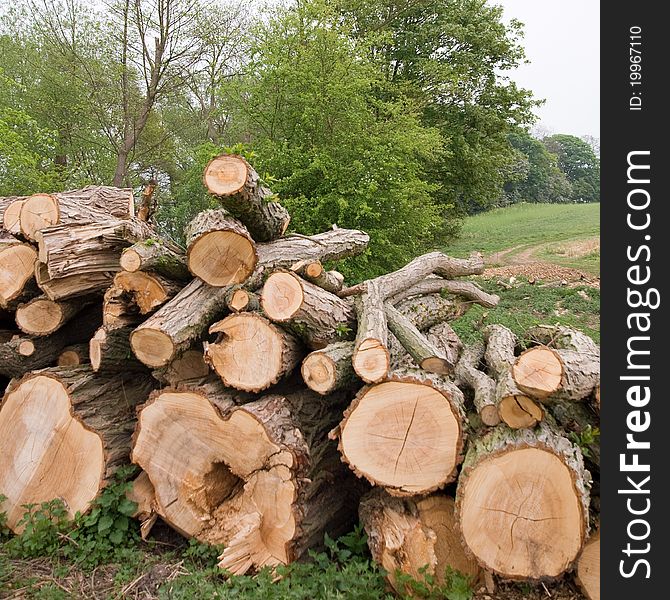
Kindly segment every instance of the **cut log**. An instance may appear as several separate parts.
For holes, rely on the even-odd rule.
[[[376,278],[375,280],[379,287],[380,292],[385,299],[398,294],[402,291],[422,281],[430,274],[435,274],[446,279],[482,273],[484,269],[483,255],[476,253],[465,259],[452,258],[440,252],[432,252],[416,258],[399,270]],[[369,281],[341,290],[340,296],[348,296],[362,293]]]
[[[488,426],[494,426],[500,424],[500,417],[498,411],[496,399],[496,384],[494,380],[478,368],[484,356],[485,347],[483,343],[479,342],[470,345],[463,350],[460,359],[455,368],[456,382],[458,386],[466,386],[474,391],[474,405],[484,424]]]
[[[457,491],[457,513],[464,541],[481,566],[509,579],[537,579],[557,577],[569,569],[582,547],[588,531],[588,518],[590,474],[584,468],[582,456],[578,448],[552,430],[543,422],[535,429],[514,430],[502,425],[492,430],[489,434],[470,443],[460,476]]]
[[[132,272],[121,271],[115,275],[113,285],[127,294],[133,303],[137,306],[140,315],[148,314],[164,304],[182,289],[182,285],[157,274],[142,271]]]
[[[49,335],[59,329],[90,303],[83,299],[75,301],[67,301],[55,302],[44,296],[40,296],[24,304],[19,305],[16,312],[16,322],[19,328],[25,333],[38,336]]]
[[[302,261],[292,266],[291,270],[295,272],[304,279],[314,284],[331,293],[336,294],[342,289],[344,281],[344,276],[340,273],[336,271],[325,271],[320,261]]]
[[[129,294],[119,287],[112,285],[104,294],[102,310],[102,325],[108,329],[139,325],[142,321],[142,316],[140,315],[138,307]]]
[[[420,368],[428,372],[443,375],[452,373],[455,364],[447,360],[446,356],[431,343],[413,324],[409,319],[405,317],[394,307],[389,303],[385,303],[385,311],[389,329],[394,335]]]
[[[508,426],[514,429],[533,427],[543,418],[543,412],[540,406],[518,388],[512,376],[512,366],[516,359],[514,351],[517,342],[517,338],[512,331],[501,325],[490,325],[484,329],[484,335],[486,342],[485,361],[496,380],[496,400],[500,417]]]
[[[56,368],[28,374],[12,383],[5,394],[0,415],[0,487],[7,498],[0,506],[0,511],[7,512],[7,524],[14,532],[20,532],[19,522],[25,511],[24,504],[47,502],[59,497],[63,502],[71,519],[77,511],[85,512],[118,466],[127,463],[130,450],[131,435],[135,424],[135,406],[145,401],[151,389],[150,377],[134,373],[102,376],[85,367],[73,368]]]
[[[63,225],[51,227],[34,234],[39,246],[39,261],[47,265],[49,277],[53,279],[97,273],[116,272],[120,270],[119,260],[123,249],[139,241],[150,239],[155,233],[144,222],[134,219],[123,221],[98,221],[94,223],[79,225]]]
[[[182,353],[165,367],[159,369],[155,369],[152,373],[153,377],[159,381],[170,386],[177,386],[185,381],[192,380],[201,379],[210,374],[210,370],[204,359],[202,350],[190,349]]]
[[[448,379],[418,370],[403,370],[391,374],[385,382],[366,386],[358,393],[333,436],[339,435],[339,448],[343,459],[359,477],[365,477],[370,483],[384,487],[394,496],[404,496],[427,493],[438,489],[455,479],[457,466],[461,463],[465,439],[463,396],[460,390]]]
[[[165,240],[154,237],[143,242],[139,242],[123,250],[120,259],[120,265],[122,269],[129,272],[146,271],[154,272],[173,280],[182,281],[187,281],[191,279],[191,274],[188,269],[186,258],[184,253],[177,245]]]
[[[357,319],[357,330],[352,361],[355,373],[364,381],[368,383],[373,383],[383,380],[389,372],[391,361],[388,346],[388,331],[386,314],[384,308],[384,301],[380,293],[379,287],[375,281],[371,281],[364,290],[355,300],[355,308]]]
[[[220,287],[245,281],[254,270],[258,259],[254,241],[243,224],[231,216],[225,209],[201,211],[188,225],[185,232],[187,243],[187,261],[190,272],[212,286]]]
[[[90,362],[89,357],[89,344],[83,344],[83,343],[65,347],[59,355],[56,362],[56,366],[61,367],[75,367],[84,365]]]
[[[199,279],[195,279],[137,328],[131,335],[131,346],[138,359],[148,366],[156,368],[166,366],[182,351],[187,349],[205,333],[210,324],[225,313],[225,297],[228,288],[217,288],[210,286]]]
[[[77,319],[77,327],[65,327],[48,336],[25,336],[14,335],[0,343],[0,373],[9,377],[19,377],[28,372],[55,365],[61,352],[65,347],[83,342],[88,342],[95,331],[100,326],[101,318],[99,307],[92,306],[81,312]]]
[[[385,571],[390,584],[403,597],[411,592],[397,578],[398,571],[410,576],[417,581],[422,581],[427,577],[433,577],[435,582],[440,585],[445,583],[447,569],[451,569],[468,576],[473,584],[481,578],[482,572],[477,562],[467,555],[463,548],[454,512],[454,499],[442,494],[434,494],[420,499],[391,497],[382,489],[373,489],[361,501],[359,512],[361,522],[364,527],[372,557]]]
[[[445,357],[449,363],[456,364],[458,361],[462,347],[462,343],[450,324],[442,322],[433,326],[425,332],[426,339],[441,355]],[[401,368],[418,368],[419,366],[416,362],[407,352],[394,334],[389,335],[389,351],[391,355],[391,368],[394,370]],[[413,321],[410,315],[409,320]]]
[[[114,273],[107,271],[77,274],[53,279],[49,276],[47,265],[40,262],[35,262],[35,276],[36,282],[39,288],[50,300],[55,301],[63,300],[77,297],[97,294],[101,294],[112,284]]]
[[[217,342],[205,344],[205,360],[220,377],[225,386],[254,393],[268,388],[290,374],[304,355],[302,346],[297,339],[288,332],[274,325],[256,313],[237,313],[229,316],[211,326],[209,332],[219,334]]]
[[[576,330],[564,327],[536,327],[527,332],[532,339],[544,339],[547,344],[530,348],[520,355],[513,366],[512,374],[519,388],[531,396],[545,402],[550,402],[555,399],[580,400],[589,397],[600,380],[600,353],[596,344],[586,335]]]
[[[270,395],[238,407],[230,390],[212,384],[208,386],[156,392],[140,412],[132,457],[147,473],[155,488],[156,508],[163,520],[183,534],[208,543],[226,545],[219,566],[234,574],[243,574],[250,569],[289,563],[304,555],[308,548],[323,541],[324,531],[336,536],[351,526],[360,494],[358,484],[338,459],[335,445],[327,439],[327,430],[337,422],[343,397],[325,399],[307,391],[287,396]]]
[[[260,302],[260,298],[252,292],[240,286],[232,286],[226,295],[226,304],[229,310],[234,313],[241,312],[248,312],[259,311],[261,307]]]
[[[25,197],[11,197],[10,201],[4,205],[3,216],[3,226],[5,230],[12,234],[17,235],[21,235],[20,220],[20,213]]]
[[[134,357],[130,347],[129,337],[133,327],[116,328],[108,330],[101,326],[91,339],[89,346],[89,356],[92,369],[96,372],[132,371],[145,370],[146,366]]]
[[[141,521],[140,529],[140,533],[143,540],[147,539],[150,532],[158,517],[155,506],[155,490],[147,474],[143,471],[133,480],[131,489],[126,493],[126,497],[131,501],[138,505],[133,517]]]
[[[600,582],[601,578],[600,573],[600,532],[598,531],[592,535],[586,543],[577,563],[576,580],[588,600],[600,600]]]
[[[330,345],[323,349],[312,352],[304,359],[301,369],[301,373],[304,381],[311,390],[323,395],[329,394],[341,389],[348,389],[360,383],[353,368],[352,359],[354,348],[354,342],[338,342]]]
[[[355,312],[351,303],[321,288],[302,279],[295,273],[288,271],[272,273],[266,281],[261,294],[261,307],[269,319],[288,328],[302,339],[310,349],[319,349],[333,343],[351,338],[355,320]]]
[[[487,308],[493,308],[499,303],[500,297],[493,294],[489,294],[483,290],[475,282],[450,280],[433,276],[429,276],[424,280],[403,290],[389,299],[392,304],[396,305],[403,300],[410,297],[446,293],[458,296],[476,303]]]
[[[452,321],[464,315],[470,309],[471,304],[451,300],[443,298],[437,294],[428,295],[409,298],[398,303],[396,307],[402,315],[410,319],[415,326],[421,331],[426,330],[440,323],[447,321]]]
[[[129,219],[134,217],[134,202],[132,190],[100,186],[88,186],[82,189],[52,194],[40,193],[27,197],[23,203],[20,213],[20,225],[21,231],[28,239],[35,240],[35,234],[42,230],[59,224],[68,225],[91,223],[108,220],[112,218],[121,219]]]
[[[37,253],[34,247],[29,244],[22,243],[12,238],[0,240],[0,306],[5,308],[9,307],[13,300],[21,297],[28,284],[34,275]]]
[[[204,183],[209,192],[217,197],[222,206],[246,225],[254,240],[261,242],[269,241],[284,235],[291,219],[287,210],[274,200],[272,192],[263,184],[259,175],[243,157],[235,155],[220,155],[209,162],[204,171]]]

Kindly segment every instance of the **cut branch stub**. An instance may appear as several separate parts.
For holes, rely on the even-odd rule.
[[[266,389],[290,374],[303,356],[302,344],[288,332],[278,327],[256,313],[238,313],[227,317],[211,326],[210,333],[218,333],[219,337],[216,342],[205,345],[205,360],[216,372],[226,386],[245,391],[256,392]]]
[[[391,374],[386,382],[366,386],[359,392],[351,405],[345,412],[345,417],[339,428],[339,449],[343,459],[358,476],[364,477],[373,484],[385,487],[391,495],[402,496],[428,493],[444,486],[455,478],[457,466],[461,463],[465,437],[463,404],[463,396],[459,389],[447,379],[417,370],[403,370]]]
[[[246,225],[254,240],[261,242],[272,240],[281,236],[286,232],[290,221],[290,215],[284,207],[272,200],[273,194],[261,181],[259,175],[243,157],[235,155],[221,155],[211,160],[204,170],[204,183],[209,192],[218,197],[219,202],[234,216],[239,219]]]
[[[89,362],[89,344],[82,343],[69,346],[66,347],[62,350],[57,359],[56,366],[61,367],[75,367],[87,364]]]
[[[0,241],[0,306],[7,307],[11,301],[21,296],[28,283],[34,276],[37,253],[34,247],[29,244],[20,243],[16,240],[9,239]]]
[[[501,425],[482,438],[471,443],[459,479],[457,494],[457,508],[463,539],[480,564],[485,568],[509,579],[539,579],[559,576],[570,567],[581,549],[587,535],[590,475],[584,468],[582,456],[578,448],[552,430],[545,422],[535,429],[512,430]]]
[[[304,381],[309,388],[321,394],[328,394],[340,389],[345,389],[353,386],[360,382],[354,370],[352,363],[352,357],[354,349],[354,342],[339,342],[328,346],[324,349],[315,351],[309,354],[302,363],[301,372]]]
[[[260,310],[260,298],[254,293],[239,286],[232,287],[226,296],[226,305],[231,312],[250,312]]]
[[[466,385],[474,391],[474,404],[484,424],[488,426],[494,426],[500,424],[500,418],[496,401],[496,384],[494,380],[479,369],[479,364],[483,358],[485,349],[483,343],[473,343],[464,349],[455,369],[456,381],[457,385]]]
[[[245,281],[254,270],[258,259],[254,242],[244,225],[223,209],[203,211],[196,216],[186,228],[188,266],[191,273],[211,285],[220,287]]]
[[[292,265],[291,270],[295,272],[308,281],[332,293],[336,294],[342,289],[344,281],[344,276],[340,273],[336,271],[325,271],[320,261],[302,261]]]
[[[261,296],[261,305],[268,318],[275,322],[284,324],[300,337],[310,349],[318,349],[347,338],[347,332],[353,328],[355,320],[355,313],[352,304],[321,288],[302,279],[294,273],[286,271],[271,274],[264,285]]]
[[[0,511],[7,512],[7,525],[17,533],[21,528],[18,524],[25,511],[24,504],[46,502],[58,498],[62,499],[71,519],[77,511],[85,512],[116,468],[128,461],[131,437],[135,422],[135,406],[145,401],[151,388],[151,380],[136,373],[102,377],[86,367],[64,369],[57,368],[29,374],[13,383],[6,392],[0,412],[0,486],[8,500],[0,504]]]
[[[354,370],[359,377],[368,383],[374,383],[380,381],[386,377],[390,369],[390,354],[388,348],[388,331],[386,314],[384,308],[384,301],[377,284],[374,280],[369,282],[362,293],[355,300],[355,307],[358,321],[356,338],[352,361]]]

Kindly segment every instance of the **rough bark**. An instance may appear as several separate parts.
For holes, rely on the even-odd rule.
[[[368,383],[373,383],[383,380],[389,372],[391,361],[388,345],[388,334],[387,319],[384,307],[384,301],[381,295],[377,282],[371,280],[364,290],[355,300],[355,306],[357,318],[357,330],[352,362],[355,373],[364,381]]]
[[[187,243],[187,261],[190,272],[210,285],[220,287],[245,281],[254,270],[258,259],[254,241],[244,225],[223,209],[201,211],[187,226],[185,232]]]
[[[557,577],[569,569],[581,550],[588,531],[590,474],[585,470],[579,449],[542,422],[537,428],[516,430],[500,425],[485,436],[471,441],[460,475],[457,491],[457,515],[464,541],[482,567],[510,579],[541,579]]]
[[[29,239],[36,239],[35,234],[44,229],[57,225],[76,225],[108,220],[112,218],[119,219],[131,219],[134,215],[134,201],[131,189],[125,189],[101,186],[88,186],[82,189],[50,194],[35,194],[26,198],[21,208],[20,215],[20,222],[21,232]]]
[[[130,295],[123,289],[112,284],[104,294],[102,310],[102,325],[108,329],[119,328],[129,326],[138,326],[142,321],[142,317],[139,312],[139,308]]]
[[[411,591],[398,581],[397,572],[411,576],[416,582],[432,576],[438,585],[446,583],[445,578],[448,568],[457,571],[471,578],[475,584],[482,576],[482,569],[463,549],[454,513],[454,499],[442,494],[434,494],[421,499],[392,497],[382,489],[373,489],[362,498],[359,510],[360,520],[364,527],[372,557],[385,571],[390,585],[402,596],[411,595]]]
[[[478,368],[484,356],[485,347],[483,343],[477,342],[466,347],[463,351],[455,369],[456,384],[460,386],[466,386],[474,391],[474,405],[484,424],[488,426],[494,426],[500,423],[496,399],[496,384],[494,380]]]
[[[470,307],[470,304],[443,298],[437,294],[413,297],[402,300],[396,306],[400,313],[411,320],[418,329],[423,331],[445,321],[452,321],[464,315]]]
[[[305,384],[311,389],[322,395],[329,394],[341,389],[348,389],[361,383],[353,368],[352,359],[354,348],[354,342],[338,342],[311,353],[302,362],[301,373]]]
[[[154,272],[173,280],[182,281],[187,281],[192,278],[188,268],[185,255],[182,249],[169,241],[154,237],[145,241],[134,244],[130,247],[123,250],[120,259],[120,267],[128,272],[145,271]]]
[[[339,438],[339,449],[343,459],[359,477],[365,477],[371,484],[382,486],[392,495],[405,496],[430,493],[454,480],[465,443],[465,431],[462,392],[448,379],[416,369],[393,372],[385,382],[364,386],[345,413],[341,424],[331,435]]]
[[[433,276],[429,276],[424,280],[401,291],[389,299],[392,304],[396,305],[403,300],[410,297],[445,293],[458,296],[470,301],[481,305],[487,308],[493,308],[499,303],[500,297],[493,294],[489,294],[483,290],[475,282],[450,280]]]
[[[289,563],[299,558],[313,545],[322,543],[324,534],[336,535],[352,524],[359,496],[359,486],[339,461],[334,443],[328,440],[327,432],[336,423],[344,396],[323,398],[306,391],[284,396],[272,395],[238,406],[238,400],[228,389],[210,384],[205,388],[189,386],[156,392],[140,413],[132,457],[147,473],[155,488],[156,509],[164,520],[183,534],[205,542],[225,545],[219,566],[234,574],[244,574],[250,569]]]
[[[18,522],[25,511],[24,504],[45,502],[58,498],[62,499],[71,519],[77,511],[85,512],[118,466],[127,463],[135,420],[135,407],[146,400],[151,388],[150,377],[134,373],[103,376],[86,367],[48,369],[27,375],[11,384],[5,395],[0,412],[0,449],[3,459],[0,463],[0,488],[7,497],[0,509],[7,512],[7,524],[15,531],[19,530]]]
[[[215,158],[206,166],[203,179],[206,187],[230,213],[246,225],[254,240],[261,242],[269,241],[284,235],[291,219],[288,211],[275,200],[271,191],[263,184],[259,175],[243,157],[235,155],[222,155]]]
[[[295,272],[304,279],[318,286],[331,293],[336,294],[342,289],[344,281],[344,276],[340,273],[336,271],[325,271],[320,261],[302,261],[292,265],[291,270]]]
[[[47,265],[38,261],[35,265],[35,279],[38,287],[50,300],[56,301],[96,294],[101,294],[111,285],[114,276],[114,272],[104,271],[78,274],[62,277],[52,279],[49,275]]]
[[[484,269],[484,263],[481,255],[477,253],[466,259],[452,258],[440,252],[432,252],[416,258],[399,270],[379,277],[375,280],[379,287],[381,295],[386,299],[399,293],[403,290],[412,287],[431,274],[435,274],[446,279],[457,277],[482,273]],[[369,282],[363,282],[354,286],[344,289],[339,293],[342,297],[361,293]]]
[[[220,377],[224,385],[237,389],[255,393],[264,390],[290,375],[304,355],[302,345],[292,334],[278,327],[256,313],[237,313],[229,316],[211,326],[209,332],[220,334],[214,343],[205,343],[205,360]]]
[[[25,334],[40,336],[52,334],[68,322],[92,301],[81,298],[75,301],[68,301],[54,302],[43,295],[18,306],[16,313],[16,324]]]
[[[13,238],[0,239],[0,307],[7,308],[13,307],[13,301],[21,297],[30,287],[30,283],[34,276],[35,264],[37,260],[37,253],[34,247],[29,244],[22,243]]]
[[[146,366],[136,359],[131,351],[129,337],[134,328],[130,327],[107,329],[101,326],[91,339],[89,346],[89,356],[92,369],[96,372],[133,371],[146,370]]]

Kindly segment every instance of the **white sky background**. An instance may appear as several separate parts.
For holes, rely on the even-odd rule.
[[[600,136],[600,8],[598,0],[492,0],[493,4],[503,5],[505,20],[514,18],[524,23],[525,36],[523,42],[529,64],[523,65],[509,75],[522,87],[532,90],[537,98],[544,98],[547,102],[535,112],[539,115],[538,124],[554,133]]]

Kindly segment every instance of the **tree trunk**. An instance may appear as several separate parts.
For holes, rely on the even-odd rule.
[[[454,499],[442,494],[435,494],[420,498],[398,498],[388,495],[383,489],[373,489],[362,498],[359,510],[360,520],[364,527],[372,557],[385,571],[390,585],[403,597],[412,593],[397,578],[398,571],[410,576],[417,581],[424,581],[426,577],[433,577],[438,585],[444,585],[447,569],[453,569],[473,579],[476,584],[482,574],[481,568],[463,549],[454,512]]]
[[[509,579],[539,579],[557,577],[569,569],[582,547],[588,531],[588,518],[590,474],[585,470],[579,449],[544,423],[535,429],[512,430],[502,424],[485,436],[471,442],[459,479],[457,494],[457,512],[463,538],[468,548],[483,567]]]
[[[343,396],[323,398],[306,391],[286,396],[270,395],[240,406],[229,389],[211,384],[204,386],[156,391],[140,413],[132,457],[147,473],[155,489],[157,511],[166,522],[183,534],[208,543],[225,545],[220,566],[236,575],[246,573],[249,569],[288,563],[298,559],[312,546],[322,543],[325,532],[335,535],[346,531],[353,521],[359,496],[359,486],[339,460],[334,443],[327,440],[327,432],[339,418]]]
[[[401,314],[410,319],[419,330],[423,331],[443,322],[452,321],[464,315],[471,305],[467,303],[459,302],[443,298],[437,294],[428,295],[408,298],[401,301],[395,306]]]
[[[528,330],[527,335],[534,340],[543,340],[545,344],[531,348],[520,355],[513,366],[513,376],[519,388],[531,396],[545,402],[556,400],[581,400],[590,396],[600,380],[600,352],[593,340],[581,332],[565,327],[554,327],[542,326]]]
[[[66,276],[52,279],[49,275],[47,265],[38,261],[35,265],[35,277],[37,285],[42,292],[52,301],[56,301],[96,294],[100,294],[110,286],[113,280],[114,272],[104,271],[85,273]]]
[[[600,600],[600,583],[601,579],[600,572],[600,532],[598,531],[592,535],[586,543],[577,563],[576,576],[576,581],[579,586],[588,600]]]
[[[243,224],[223,209],[201,211],[187,226],[185,232],[187,243],[187,261],[190,272],[212,286],[220,287],[245,281],[254,270],[258,259],[254,241]]]
[[[458,296],[487,308],[492,308],[498,305],[500,299],[498,295],[489,294],[480,288],[477,284],[467,281],[458,281],[445,279],[433,276],[429,276],[424,280],[419,282],[412,286],[401,291],[389,299],[392,304],[397,305],[400,301],[413,296],[420,296],[446,293]]]
[[[446,356],[417,329],[409,319],[405,317],[394,307],[386,302],[385,311],[388,322],[388,327],[408,353],[422,370],[441,375],[446,375],[453,371],[455,364],[447,360]]]
[[[0,306],[4,308],[13,307],[12,301],[20,298],[34,276],[37,253],[34,247],[29,244],[20,242],[12,238],[0,239]]]
[[[71,368],[85,365],[90,363],[89,356],[89,344],[82,343],[64,347],[59,355],[56,362],[56,366]]]
[[[147,368],[133,356],[130,346],[129,337],[133,329],[129,327],[108,329],[100,327],[91,338],[89,348],[89,356],[92,368],[95,372],[134,371],[143,371]]]
[[[474,405],[484,424],[488,426],[494,426],[500,423],[496,399],[496,384],[494,380],[478,368],[484,356],[485,347],[483,343],[478,342],[470,345],[464,349],[460,359],[456,366],[455,372],[457,385],[470,387],[474,393]]]
[[[312,390],[323,395],[329,394],[341,389],[348,389],[361,383],[353,369],[352,358],[354,347],[354,342],[338,342],[309,354],[302,363],[301,372],[305,384]]]
[[[320,261],[302,261],[292,265],[291,270],[295,272],[304,279],[317,286],[336,295],[342,289],[344,281],[344,276],[340,273],[336,271],[325,271]]]
[[[301,338],[310,349],[320,349],[330,344],[350,338],[349,334],[355,322],[355,311],[350,303],[323,289],[302,279],[293,272],[283,271],[271,274],[266,281],[261,294],[261,306],[265,314],[273,322],[280,323]]]
[[[123,250],[120,259],[120,265],[122,269],[129,272],[146,271],[155,272],[169,279],[180,281],[188,281],[192,277],[189,271],[184,253],[177,245],[161,239],[152,238],[143,242],[139,242]]]
[[[243,157],[235,155],[220,155],[209,162],[204,171],[204,183],[209,192],[215,196],[225,209],[245,224],[254,240],[258,242],[270,241],[283,235],[287,230],[290,220],[289,212],[278,203],[272,200],[273,194],[262,182],[258,174]]]
[[[490,325],[483,330],[486,343],[485,360],[496,381],[496,400],[500,418],[510,427],[514,429],[533,427],[543,418],[543,412],[540,406],[518,388],[512,376],[511,368],[516,358],[514,352],[517,341],[516,337],[511,330],[501,325]]]
[[[4,201],[1,208],[2,212],[3,226],[5,230],[12,234],[17,235],[21,235],[20,220],[20,214],[23,203],[26,197],[7,197],[2,199]]]
[[[388,348],[388,334],[387,319],[384,307],[384,302],[376,281],[371,281],[364,290],[355,300],[355,305],[357,320],[357,330],[352,362],[355,373],[364,381],[368,383],[374,383],[382,380],[389,374],[391,358]]]
[[[234,313],[243,312],[257,312],[261,308],[259,296],[248,290],[247,290],[240,286],[232,286],[229,290],[226,296],[226,305],[229,310]]]
[[[220,333],[215,343],[205,344],[205,360],[221,378],[225,386],[255,393],[264,390],[290,375],[303,356],[303,350],[299,341],[288,332],[278,327],[256,313],[237,313],[229,316],[210,327],[209,333]]]
[[[93,306],[83,311],[77,318],[77,327],[65,327],[48,336],[5,336],[5,340],[0,345],[0,373],[9,377],[19,377],[28,372],[50,366],[55,365],[61,352],[65,347],[83,342],[87,343],[101,322],[99,307]]]
[[[137,307],[140,315],[146,315],[164,304],[181,290],[183,285],[154,273],[140,271],[134,272],[120,271],[114,278],[113,286],[123,291]]]
[[[208,366],[205,362],[202,350],[190,349],[183,352],[165,367],[159,369],[155,369],[152,373],[153,377],[162,383],[172,386],[177,386],[186,381],[191,380],[202,379],[210,374],[210,370]]]
[[[62,327],[91,302],[84,299],[57,302],[50,300],[44,296],[40,296],[18,307],[16,311],[16,322],[19,328],[26,334],[39,336],[50,335]]]
[[[433,273],[443,278],[450,279],[457,277],[482,273],[484,269],[483,257],[479,254],[474,254],[467,259],[459,259],[450,257],[440,252],[432,252],[416,258],[399,270],[378,277],[374,280],[378,284],[381,294],[385,299],[398,294],[402,291],[415,285]],[[340,296],[347,296],[362,293],[369,281],[341,290]]]
[[[150,377],[135,373],[106,376],[95,374],[87,367],[73,368],[56,368],[28,374],[11,384],[5,395],[0,413],[0,486],[7,498],[0,508],[7,513],[7,525],[17,533],[20,529],[18,523],[25,511],[24,504],[45,502],[58,498],[63,501],[71,519],[77,511],[85,512],[118,466],[125,464],[128,460],[132,432],[135,424],[135,407],[145,401],[151,388]]]
[[[112,187],[98,186],[88,186],[82,189],[52,194],[35,194],[25,199],[20,212],[20,225],[21,231],[28,239],[35,240],[37,232],[56,225],[75,225],[107,221],[113,218],[118,219],[131,219],[134,215],[134,201],[132,190]]]
[[[457,468],[461,461],[465,440],[465,433],[462,392],[448,379],[418,370],[402,370],[391,374],[386,382],[364,386],[345,413],[339,428],[331,435],[339,437],[339,448],[343,459],[359,477],[364,477],[374,485],[382,486],[395,497],[429,493],[454,480]]]

